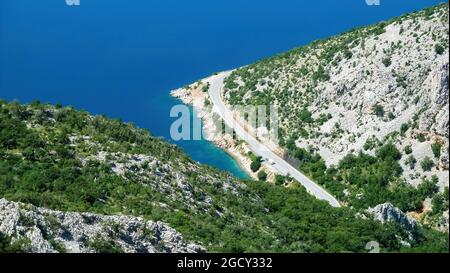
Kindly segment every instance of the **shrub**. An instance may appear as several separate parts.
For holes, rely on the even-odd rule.
[[[256,173],[261,167],[261,157],[255,157],[252,161],[250,167],[252,171]]]
[[[438,44],[436,45],[435,46],[435,51],[438,55],[442,55],[444,53],[445,49],[442,45]]]
[[[265,171],[261,171],[257,174],[258,180],[262,181],[266,181],[268,175],[267,174]]]
[[[426,141],[426,139],[424,135],[422,134],[418,134],[417,136],[417,140],[422,143]]]
[[[439,187],[437,185],[439,181],[437,176],[433,175],[432,179],[431,181],[426,179],[419,185],[417,189],[419,193],[422,197],[424,199],[432,196],[439,191]]]
[[[375,137],[370,137],[372,138],[368,138],[363,146],[363,148],[365,151],[369,151],[372,150],[377,147],[381,144],[379,140]]]
[[[353,55],[351,51],[347,49],[344,51],[344,57],[347,59],[351,59]]]
[[[391,112],[389,112],[388,115],[389,120],[394,120],[396,116]]]
[[[392,62],[390,57],[385,57],[387,58],[383,58],[382,63],[386,66],[384,67],[389,67],[392,63]]]
[[[372,110],[376,116],[381,117],[383,117],[385,112],[384,109],[385,108],[381,105],[377,104],[372,107]]]
[[[401,154],[394,144],[390,143],[389,143],[379,148],[376,154],[380,159],[385,160],[397,160],[401,159]]]
[[[412,147],[411,145],[407,145],[404,149],[405,154],[407,154],[407,155],[412,153],[413,152]]]
[[[311,112],[305,108],[300,112],[300,117],[299,117],[302,122],[308,123],[312,123],[313,121]]]
[[[428,172],[426,171],[431,171],[431,170],[434,165],[434,164],[433,160],[428,157],[426,157],[422,160],[421,164],[421,168],[422,166],[423,171]]]
[[[27,238],[22,238],[14,241],[14,244],[11,239],[11,237],[6,235],[1,232],[0,233],[0,253],[24,253],[29,252],[31,245],[31,241]]]
[[[328,74],[322,66],[319,66],[318,70],[314,72],[312,77],[313,81],[317,82],[318,81],[328,81],[330,78],[329,74]]]
[[[121,247],[113,241],[111,240],[106,240],[100,237],[97,237],[92,240],[88,241],[87,245],[94,250],[99,253],[123,253],[123,251]]]
[[[208,92],[210,87],[210,83],[208,83],[202,87],[202,92]]]
[[[448,187],[446,187],[443,193],[436,194],[433,198],[432,201],[432,215],[443,215],[441,214],[449,209],[449,194]]]
[[[406,159],[405,164],[409,166],[412,171],[414,169],[417,162],[416,158],[413,156],[411,155]]]
[[[400,128],[400,132],[403,137],[405,134],[409,129],[410,125],[407,123],[403,123]]]
[[[440,143],[436,142],[434,143],[433,143],[431,147],[432,147],[433,155],[434,153],[435,158],[440,158],[441,154],[441,150],[442,146]]]
[[[285,183],[285,179],[286,179],[284,176],[280,175],[276,175],[275,178],[275,184],[278,186],[280,186],[284,184]]]

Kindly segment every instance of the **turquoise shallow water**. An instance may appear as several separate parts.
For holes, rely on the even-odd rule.
[[[80,7],[68,7],[63,0],[0,0],[0,98],[27,102],[38,99],[45,102],[60,103],[133,122],[141,127],[149,129],[155,135],[164,137],[169,140],[169,129],[173,119],[169,117],[170,107],[179,102],[169,96],[169,91],[207,76],[214,72],[238,67],[312,41],[320,38],[324,38],[355,27],[373,23],[441,2],[434,0],[381,0],[381,7],[368,7],[363,0],[349,0],[345,1],[325,0],[306,1],[292,0],[145,0],[81,0]],[[246,176],[236,162],[224,152],[205,141],[176,142],[196,161],[215,166],[241,177]]]

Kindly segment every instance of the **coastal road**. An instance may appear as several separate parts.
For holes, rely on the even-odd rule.
[[[235,120],[230,110],[226,106],[222,99],[222,91],[225,78],[229,76],[231,72],[223,72],[212,77],[210,81],[210,86],[209,93],[211,101],[214,106],[213,110],[223,119],[227,126],[234,129],[238,137],[246,142],[254,153],[262,158],[267,159],[273,163],[272,167],[284,175],[288,175],[296,180],[305,187],[308,192],[317,198],[328,202],[332,207],[340,207],[339,202],[323,188],[311,180],[283,159],[276,154],[250,134],[237,122]]]

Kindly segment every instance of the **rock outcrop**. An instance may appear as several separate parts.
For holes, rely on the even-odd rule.
[[[108,252],[113,251],[131,253],[196,253],[205,251],[204,247],[186,242],[176,230],[161,222],[147,221],[141,218],[126,216],[108,216],[89,213],[67,212],[56,211],[16,202],[11,202],[0,198],[0,233],[12,238],[12,242],[22,242],[22,247],[25,252],[44,253],[69,252],[74,253],[99,252]]]
[[[428,157],[435,161],[431,171],[424,172],[419,168],[411,169],[402,159],[403,179],[415,186],[421,183],[424,176],[429,180],[434,175],[438,176],[441,191],[448,185],[449,175],[448,167],[449,97],[448,4],[446,4],[390,20],[377,25],[358,29],[321,41],[317,41],[307,46],[235,70],[226,82],[223,95],[230,105],[256,105],[269,103],[279,108],[280,128],[287,138],[295,138],[298,147],[317,150],[328,166],[335,165],[348,154],[366,150],[366,142],[375,139],[383,143],[390,141],[402,149],[408,146],[414,147],[411,154],[419,162]],[[433,154],[431,146],[438,142],[442,148],[439,156]]]
[[[417,232],[418,226],[417,222],[412,218],[407,215],[398,208],[394,206],[390,203],[384,203],[377,206],[373,208],[369,208],[367,211],[374,219],[379,221],[383,223],[390,222],[397,224],[403,227],[410,232],[413,233]]]

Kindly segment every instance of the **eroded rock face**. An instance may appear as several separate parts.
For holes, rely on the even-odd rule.
[[[402,226],[409,231],[414,233],[418,230],[418,225],[416,221],[412,218],[407,215],[398,208],[390,203],[384,203],[377,206],[373,208],[369,208],[367,211],[374,219],[379,221],[383,223],[390,222],[398,224]]]
[[[191,253],[206,252],[204,247],[189,243],[184,240],[181,234],[174,229],[163,223],[159,222],[147,221],[141,218],[126,216],[108,216],[96,214],[55,211],[21,203],[11,202],[0,198],[0,233],[12,237],[13,242],[20,240],[24,243],[24,247],[28,252],[43,253],[67,252],[76,253],[99,252],[103,251],[97,245],[106,244],[113,246],[115,250],[131,253]]]
[[[374,31],[371,27],[347,33],[294,50],[280,56],[265,60],[258,63],[235,70],[226,82],[223,94],[230,104],[258,105],[263,99],[270,98],[270,103],[279,106],[279,126],[287,136],[296,138],[296,145],[301,148],[314,147],[328,166],[337,165],[348,153],[356,154],[360,151],[369,153],[374,151],[365,149],[366,142],[376,137],[381,143],[392,142],[401,150],[408,146],[414,147],[411,155],[420,162],[426,157],[433,158],[435,164],[431,171],[425,172],[418,167],[411,171],[404,159],[400,163],[404,171],[401,177],[408,183],[415,186],[421,183],[424,177],[431,179],[433,175],[438,176],[441,192],[448,184],[449,177],[448,166],[448,158],[435,158],[431,146],[438,141],[444,147],[448,146],[449,130],[449,95],[448,6],[442,6],[434,9],[432,13],[423,12],[412,14],[386,22],[382,31]],[[314,122],[301,120],[305,109],[309,111]],[[259,85],[261,81],[270,82],[270,85]],[[403,128],[409,128],[399,135]]]

